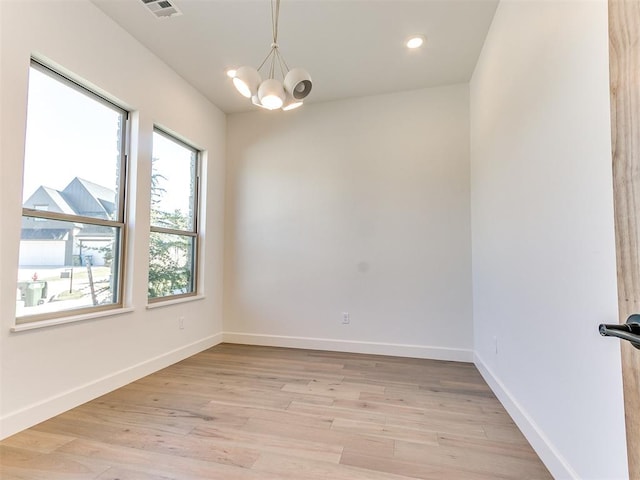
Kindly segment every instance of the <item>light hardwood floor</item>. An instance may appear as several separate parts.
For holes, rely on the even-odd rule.
[[[383,480],[434,479],[445,480],[548,479],[552,478],[472,364],[377,356],[222,344],[160,371],[0,442],[0,479],[71,480],[81,479],[120,480],[216,479],[237,480]]]

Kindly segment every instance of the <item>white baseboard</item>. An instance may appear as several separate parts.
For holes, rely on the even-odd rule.
[[[505,386],[495,375],[476,352],[474,355],[474,362],[480,373],[538,455],[555,479],[563,479],[580,480],[577,474],[555,448],[544,434]]]
[[[22,408],[8,414],[0,419],[0,440],[39,423],[61,413],[107,393],[195,354],[222,342],[222,334],[217,334],[147,360],[138,364],[113,373],[88,383]]]
[[[447,348],[418,345],[399,344],[343,340],[315,338],[229,332],[225,332],[223,336],[224,342],[228,343],[308,349],[383,355],[464,362],[473,362],[473,351],[466,349]]]

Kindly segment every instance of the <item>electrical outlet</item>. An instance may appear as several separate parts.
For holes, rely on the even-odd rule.
[[[184,329],[184,318],[185,317],[181,316],[179,317],[178,318],[178,323],[179,329]]]
[[[343,312],[342,317],[342,324],[346,324],[345,325],[350,323],[350,314],[347,312]]]

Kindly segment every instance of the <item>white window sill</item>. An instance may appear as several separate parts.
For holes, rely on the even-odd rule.
[[[206,298],[204,295],[197,295],[193,296],[183,297],[175,299],[171,299],[150,303],[145,307],[148,309],[162,308],[163,307],[179,304],[191,302],[203,300]]]
[[[134,311],[134,307],[123,307],[125,308],[120,308],[89,313],[74,316],[64,317],[47,320],[36,321],[18,324],[11,328],[11,332],[20,332],[25,331],[78,322],[129,313]]]

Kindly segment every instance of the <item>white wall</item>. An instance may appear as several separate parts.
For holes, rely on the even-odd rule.
[[[1,355],[0,438],[221,341],[222,327],[222,242],[224,191],[225,116],[177,75],[87,1],[70,2],[0,2],[1,34],[0,98],[1,102],[0,199],[2,219],[2,248],[0,252],[0,347]],[[114,100],[133,111],[131,198],[127,305],[133,312],[83,322],[16,333],[9,332],[15,320],[15,289],[21,221],[21,186],[29,62],[32,54],[60,66],[87,84],[107,93]],[[204,200],[206,208],[202,226],[206,240],[201,252],[206,266],[202,275],[204,299],[150,310],[146,309],[146,288],[152,129],[154,122],[181,135],[196,146],[206,151]],[[177,316],[185,316],[185,330],[178,330]]]
[[[597,323],[617,321],[611,182],[605,2],[514,2],[502,0],[471,84],[471,133],[468,86],[461,85],[305,106],[301,111],[271,114],[261,112],[229,116],[228,126],[227,209],[224,284],[225,339],[233,341],[468,360],[474,348],[476,363],[557,478],[622,478],[627,477],[618,342],[597,336]],[[220,341],[221,337],[225,116],[88,2],[0,2],[0,208],[3,229],[0,241],[0,438]],[[63,67],[134,111],[133,192],[127,302],[132,313],[12,334],[20,225],[22,164],[29,56],[34,53]],[[205,300],[146,310],[148,205],[152,128],[154,121],[208,151],[203,284]],[[474,341],[471,334],[471,225],[473,229]],[[471,136],[472,186],[469,198],[469,140]],[[343,311],[351,312],[351,325],[340,325]],[[186,316],[186,329],[177,329],[177,316]],[[572,335],[553,334],[557,325]]]
[[[470,254],[468,85],[453,86],[312,105],[291,112],[254,112],[228,116],[227,203],[225,233],[225,339],[232,341],[452,359],[470,361],[472,340]],[[341,325],[342,312],[350,312],[351,325]]]
[[[606,1],[535,2],[503,1],[499,6],[471,83],[471,127],[474,344],[478,366],[556,478],[599,479],[627,478],[619,342],[597,335],[599,322],[617,323],[615,255],[613,222],[608,65],[607,8]]]

